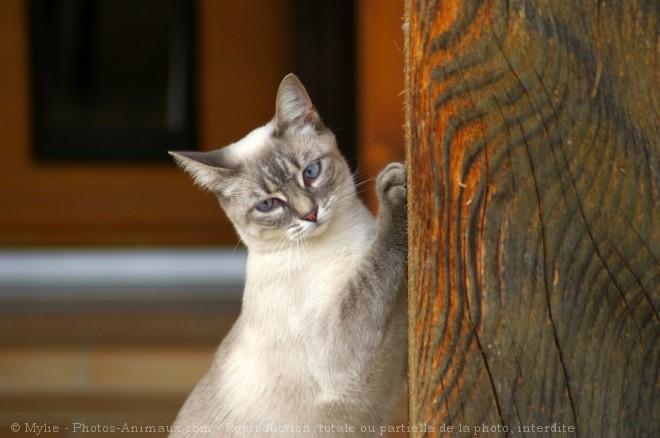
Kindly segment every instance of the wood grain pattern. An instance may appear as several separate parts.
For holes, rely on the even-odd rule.
[[[574,428],[567,436],[658,436],[660,432],[660,130],[660,10],[657,1],[582,2],[473,0],[452,1],[408,0],[406,4],[407,104],[410,256],[409,301],[410,323],[410,423],[457,427],[507,427],[508,435],[523,436],[533,426],[563,425]]]

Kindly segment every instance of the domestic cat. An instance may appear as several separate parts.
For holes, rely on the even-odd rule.
[[[237,142],[212,152],[171,152],[178,164],[202,187],[216,194],[222,207],[248,249],[246,280],[240,316],[218,349],[209,370],[188,398],[174,423],[171,436],[307,436],[365,436],[387,424],[388,416],[398,398],[403,378],[406,349],[405,302],[404,288],[407,252],[406,215],[406,173],[403,163],[391,163],[379,174],[376,184],[380,205],[376,220],[358,197],[352,173],[337,146],[334,134],[325,126],[299,79],[293,73],[284,78],[277,92],[275,118]]]

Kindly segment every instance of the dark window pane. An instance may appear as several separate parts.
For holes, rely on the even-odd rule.
[[[32,22],[33,82],[35,105],[35,154],[38,159],[87,160],[145,160],[166,159],[168,148],[189,149],[194,147],[192,69],[194,2],[185,0],[31,0]]]
[[[355,47],[355,0],[294,0],[294,35],[295,47],[294,58],[295,66],[294,70],[298,75],[310,94],[325,123],[334,130],[340,148],[353,168],[357,167],[356,128]]]

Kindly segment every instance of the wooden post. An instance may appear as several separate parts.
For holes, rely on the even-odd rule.
[[[566,436],[660,436],[660,11],[657,0],[577,0],[573,1],[475,0],[407,0],[404,27],[406,33],[407,147],[409,200],[410,424],[416,426],[441,432],[491,432],[488,436],[519,436],[556,430]]]

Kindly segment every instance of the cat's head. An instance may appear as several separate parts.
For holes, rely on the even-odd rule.
[[[269,123],[253,131],[238,142],[212,152],[171,152],[178,164],[193,177],[198,185],[216,194],[224,211],[232,222],[241,238],[249,247],[274,248],[287,246],[285,242],[312,238],[322,235],[331,225],[338,212],[355,199],[355,187],[348,165],[337,147],[334,134],[324,126],[304,87],[294,74],[284,77],[277,94],[275,116]]]

